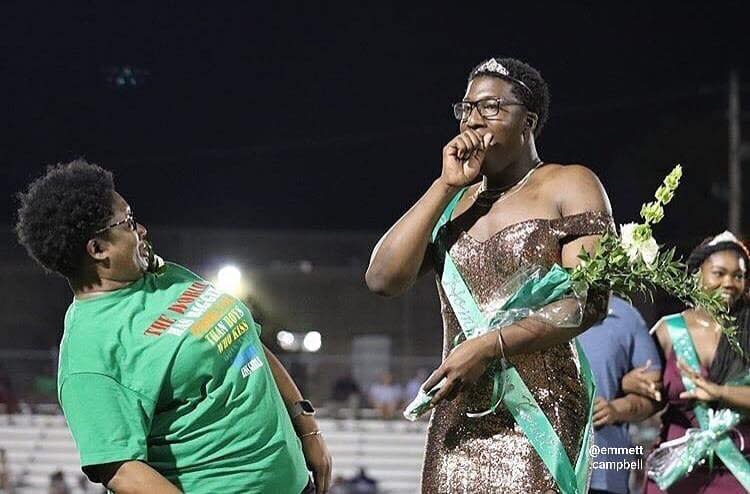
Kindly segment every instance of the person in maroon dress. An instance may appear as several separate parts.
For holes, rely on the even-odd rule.
[[[663,414],[660,443],[683,437],[689,428],[700,428],[693,409],[697,402],[703,402],[713,409],[731,408],[746,414],[750,413],[750,387],[726,384],[750,370],[750,306],[746,290],[750,257],[746,248],[729,231],[720,235],[706,239],[690,255],[687,262],[690,273],[699,272],[703,287],[710,290],[719,290],[726,303],[730,305],[738,324],[737,339],[743,351],[743,356],[733,349],[718,323],[702,308],[689,308],[680,314],[691,338],[701,367],[700,374],[693,371],[674,354],[665,316],[654,328],[665,361],[661,381],[648,377],[637,369],[623,377],[623,390],[640,393],[655,399],[662,397],[666,409]],[[698,465],[686,476],[668,489],[669,494],[698,493],[710,494],[747,492],[720,459],[715,456],[713,469],[706,464]],[[741,453],[747,458],[750,454],[750,422],[746,417],[730,434]],[[663,493],[653,480],[648,480],[645,494]],[[693,391],[686,391],[681,376],[684,372],[696,385]]]

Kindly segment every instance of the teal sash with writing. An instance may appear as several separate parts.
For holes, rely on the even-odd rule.
[[[584,353],[577,340],[574,340],[580,363],[580,369],[587,393],[587,401],[588,417],[575,466],[573,466],[557,433],[516,369],[503,360],[501,369],[495,369],[492,406],[487,412],[473,415],[481,416],[494,411],[501,402],[510,413],[548,469],[563,494],[585,494],[588,487],[590,458],[588,449],[592,433],[592,417],[595,388],[592,372]],[[444,262],[441,284],[460,325],[464,336],[468,339],[476,335],[478,331],[489,329],[492,316],[483,314],[448,252],[437,240],[440,230],[449,221],[456,206],[466,189],[462,189],[451,201],[443,212],[432,232],[432,241]]]

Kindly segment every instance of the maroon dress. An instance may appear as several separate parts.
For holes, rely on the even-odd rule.
[[[678,398],[681,393],[685,391],[680,372],[676,364],[674,353],[670,352],[663,373],[664,392],[668,402],[668,407],[662,418],[662,429],[659,443],[682,437],[688,428],[700,428],[692,409],[693,401]],[[738,494],[747,492],[728,469],[724,466],[719,458],[715,456],[713,470],[709,469],[707,464],[696,466],[690,474],[670,487],[667,492],[671,494]],[[746,457],[750,454],[750,424],[743,422],[734,430],[730,432],[735,443]],[[649,479],[645,490],[646,494],[658,494],[663,493],[653,481]],[[708,370],[701,366],[701,375],[708,378]]]

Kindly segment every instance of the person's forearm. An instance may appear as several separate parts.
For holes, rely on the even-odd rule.
[[[506,357],[510,357],[514,355],[542,351],[566,342],[575,337],[589,328],[606,315],[608,303],[609,294],[601,294],[591,293],[588,297],[584,307],[582,320],[578,327],[570,328],[561,328],[535,318],[526,318],[502,330],[503,352]],[[570,307],[571,311],[576,309]]]
[[[719,403],[725,407],[728,407],[736,409],[746,414],[750,414],[750,386],[741,386],[723,385],[721,388]]]
[[[264,346],[264,351],[270,366],[275,381],[283,400],[288,407],[292,406],[297,402],[303,399],[301,393],[291,377],[276,356]]]
[[[276,356],[263,345],[264,351],[271,368],[272,374],[284,402],[289,411],[295,404],[304,398],[291,377]],[[293,419],[293,424],[295,428],[300,435],[318,430],[317,421],[311,416],[301,415]]]
[[[643,421],[658,411],[660,405],[655,401],[636,394],[628,394],[624,396],[613,400],[610,403],[615,409],[620,422],[626,422],[631,423]]]
[[[381,239],[374,249],[365,277],[369,289],[377,294],[390,296],[401,293],[411,286],[418,276],[421,268],[432,231],[444,209],[457,192],[456,188],[448,186],[438,178],[411,209],[401,217]]]
[[[140,461],[127,461],[113,467],[113,471],[108,474],[104,474],[108,480],[104,482],[107,488],[117,494],[179,494],[182,492],[158,472],[147,464]]]
[[[628,394],[640,394],[641,389],[637,387],[637,383],[633,380],[628,380],[630,379],[623,378],[621,382],[621,388],[623,393]]]

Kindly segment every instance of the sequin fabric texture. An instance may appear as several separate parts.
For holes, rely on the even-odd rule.
[[[491,405],[492,383],[491,374],[485,374],[476,385],[450,402],[442,402],[434,410],[429,426],[421,488],[423,494],[480,494],[557,492],[555,483],[545,466],[508,411],[501,406],[495,414],[479,418],[467,418],[466,412],[487,410]],[[462,276],[482,309],[492,305],[504,281],[520,267],[533,264],[547,266],[561,262],[561,248],[563,243],[585,235],[600,234],[612,229],[612,219],[606,212],[586,212],[557,219],[532,219],[510,225],[483,242],[477,241],[464,231],[455,231],[450,222],[440,233],[438,241],[450,246],[449,251]],[[579,369],[578,355],[572,341],[546,350],[512,357],[512,362],[552,424],[574,465],[579,450],[583,429],[586,423],[586,395]],[[443,359],[447,356],[461,328],[438,281],[444,328]]]

